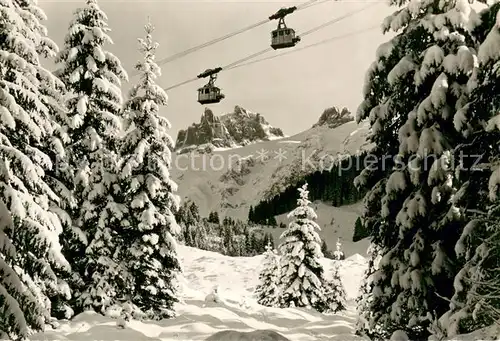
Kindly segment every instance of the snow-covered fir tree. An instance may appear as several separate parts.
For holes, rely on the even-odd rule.
[[[194,229],[198,228],[201,223],[201,219],[198,206],[194,202],[188,201],[184,201],[184,202],[176,213],[175,215],[176,221],[181,228],[181,234],[179,237],[179,241],[183,241],[185,245],[193,247],[195,246],[194,241]]]
[[[463,106],[470,90],[467,83],[474,68],[475,52],[473,39],[466,29],[475,16],[470,4],[465,0],[447,1],[392,2],[394,6],[403,5],[384,21],[384,31],[395,31],[397,35],[378,49],[377,58],[368,72],[364,92],[364,100],[358,110],[358,122],[363,119],[370,119],[372,133],[370,140],[376,147],[370,152],[378,157],[378,164],[368,166],[356,180],[356,184],[370,189],[365,198],[364,226],[369,229],[372,242],[378,246],[382,257],[378,268],[372,275],[371,299],[365,311],[369,316],[368,334],[372,337],[389,338],[394,331],[400,329],[406,332],[411,339],[423,339],[429,335],[428,328],[432,321],[447,310],[447,301],[439,297],[451,298],[453,291],[453,280],[459,266],[454,248],[464,224],[458,208],[451,202],[456,189],[453,178],[454,149],[462,139],[453,125],[455,111]]]
[[[327,304],[327,309],[326,311],[335,313],[341,311],[345,310],[347,306],[346,297],[346,292],[339,273],[340,261],[336,259],[334,266],[332,274],[332,278],[325,281],[325,286],[324,288],[325,292],[325,296]]]
[[[64,144],[68,142],[67,135],[65,131],[68,121],[67,110],[64,104],[64,97],[66,89],[62,81],[47,70],[42,70],[37,75],[39,82],[39,90],[42,95],[39,99],[48,109],[54,127],[53,134],[45,137],[43,144],[48,147],[42,149],[50,158],[54,166],[45,172],[47,183],[61,199],[56,202],[51,201],[50,209],[58,215],[63,225],[63,232],[71,228],[71,218],[69,213],[77,207],[71,192],[66,185],[73,180],[68,177],[67,168],[67,161]],[[33,42],[39,55],[47,59],[53,59],[59,51],[58,46],[48,36],[47,28],[41,22],[47,19],[45,14],[37,4],[37,0],[14,0],[18,5],[17,10],[23,21],[37,33],[36,38]],[[51,301],[52,315],[62,318],[69,318],[74,314],[68,303],[71,295],[67,281],[71,279],[71,272],[64,271],[58,274],[59,280],[59,290],[51,294]]]
[[[61,65],[57,73],[64,83],[69,92],[66,103],[69,111],[70,121],[68,132],[70,142],[67,151],[74,184],[74,195],[79,210],[75,213],[72,230],[64,236],[66,254],[73,267],[83,279],[83,284],[79,289],[77,309],[91,308],[103,312],[122,295],[124,277],[126,277],[118,256],[120,252],[122,231],[121,221],[125,207],[120,203],[117,173],[119,137],[121,130],[120,116],[123,102],[120,88],[122,80],[127,80],[127,75],[117,57],[105,49],[105,45],[113,43],[108,34],[107,17],[99,7],[96,0],[87,0],[85,7],[76,10],[63,46],[56,60]]]
[[[345,255],[343,251],[342,250],[342,245],[340,241],[340,239],[339,237],[336,243],[336,249],[333,253],[333,258],[336,260],[343,260],[345,259]]]
[[[43,69],[36,75],[40,82],[39,86],[39,90],[42,95],[40,99],[48,109],[54,126],[53,134],[47,137],[45,143],[48,147],[46,152],[56,166],[47,172],[47,180],[56,193],[61,197],[61,202],[55,209],[65,225],[71,225],[70,217],[65,210],[60,210],[61,207],[70,210],[76,207],[71,191],[67,188],[66,184],[74,180],[67,177],[67,164],[65,148],[65,144],[69,142],[66,130],[69,124],[69,120],[64,98],[66,91],[65,84],[57,77],[48,71]],[[42,9],[38,7],[36,0],[14,0],[19,6],[17,10],[25,23],[37,33],[36,38],[33,42],[40,56],[50,60],[54,60],[58,53],[59,49],[55,42],[49,38],[47,30],[42,21],[47,20],[46,16]]]
[[[370,244],[367,251],[368,259],[368,263],[362,279],[358,296],[355,301],[356,303],[357,319],[355,327],[355,335],[368,335],[372,334],[370,323],[371,318],[374,316],[373,312],[367,311],[368,307],[372,304],[373,298],[371,294],[373,288],[373,275],[378,268],[378,264],[380,260],[380,257],[377,251],[378,247],[374,244]]]
[[[168,133],[170,125],[167,119],[159,115],[159,109],[167,104],[167,95],[162,88],[154,82],[161,72],[155,61],[155,54],[158,44],[152,40],[153,25],[149,23],[145,25],[146,37],[139,40],[140,50],[145,58],[135,66],[140,74],[140,81],[131,90],[125,108],[125,119],[131,123],[132,128],[123,139],[122,154],[124,159],[120,176],[124,186],[124,195],[130,214],[126,216],[127,226],[125,230],[127,250],[125,258],[134,281],[131,294],[132,302],[151,318],[160,319],[174,316],[173,306],[178,299],[177,277],[181,270],[175,238],[181,232],[174,215],[179,208],[180,201],[175,192],[178,186],[170,177],[172,140]]]
[[[195,247],[201,249],[207,250],[209,243],[209,239],[208,232],[209,228],[207,225],[206,221],[204,221],[197,225],[198,226],[193,226],[189,229],[191,233],[191,239],[193,242],[193,247]]]
[[[279,266],[279,258],[276,252],[269,243],[266,247],[266,250],[264,254],[264,260],[262,269],[259,275],[259,279],[260,283],[256,286],[255,291],[258,303],[265,306],[273,307],[277,306],[279,302],[278,298],[279,292],[278,284]]]
[[[311,307],[320,312],[327,310],[327,304],[324,292],[324,271],[319,259],[323,257],[321,250],[321,240],[316,230],[320,230],[319,225],[314,221],[317,217],[308,198],[307,182],[299,190],[298,207],[289,213],[288,217],[293,219],[286,230],[281,235],[282,242],[279,247],[281,255],[280,264],[280,271],[278,284],[281,292],[280,303],[281,307],[290,307],[292,303],[296,307]]]
[[[50,72],[42,67],[39,54],[41,42],[44,38],[44,28],[39,19],[44,17],[43,12],[33,3],[29,10],[37,12],[39,16],[31,15],[27,21],[28,12],[21,1],[5,0],[0,5],[0,30],[3,37],[0,41],[0,154],[1,165],[0,176],[1,200],[6,204],[8,215],[12,216],[12,224],[3,224],[3,257],[4,267],[13,269],[22,282],[15,284],[18,289],[23,291],[22,295],[14,295],[2,303],[12,305],[12,309],[3,310],[0,318],[9,325],[4,332],[23,336],[31,329],[42,329],[50,314],[51,306],[49,298],[63,293],[66,289],[58,275],[71,271],[69,264],[62,254],[59,236],[62,231],[62,223],[55,211],[59,211],[61,200],[47,182],[47,175],[55,166],[51,156],[62,156],[63,151],[57,139],[52,139],[57,127],[53,120],[51,102],[57,101],[48,94],[49,86],[58,82]],[[7,273],[3,275],[4,294],[13,294],[14,276]],[[16,308],[15,304],[23,305],[21,314]]]
[[[7,234],[7,230],[12,230],[13,226],[12,218],[10,213],[2,200],[0,200],[0,241],[0,273],[2,273],[0,280],[0,339],[22,339],[28,337],[31,329],[38,330],[43,329],[44,322],[45,307],[38,300],[36,294],[28,290],[15,268],[15,260],[18,256],[12,241]],[[4,168],[3,162],[0,166]]]
[[[222,243],[224,246],[225,251],[224,254],[232,256],[236,256],[237,252],[236,247],[234,241],[234,235],[233,226],[229,225],[223,225],[221,228],[221,232],[223,233],[223,237]]]
[[[71,193],[64,184],[65,179],[66,157],[63,143],[67,142],[64,127],[67,123],[67,113],[64,103],[63,97],[65,93],[65,85],[48,70],[40,69],[36,76],[39,82],[40,100],[48,109],[54,127],[52,135],[44,137],[43,145],[48,147],[40,149],[49,157],[54,166],[45,172],[45,179],[47,183],[60,198],[57,202],[50,200],[50,209],[58,215],[65,230],[71,227],[71,220],[67,210],[71,210],[73,202]],[[53,59],[58,51],[58,47],[48,36],[47,28],[41,23],[47,19],[45,14],[37,4],[37,0],[14,0],[17,11],[25,24],[33,30],[36,34],[32,36],[32,41],[39,55],[47,59]],[[70,278],[71,273],[64,271],[57,274],[59,278],[59,290],[51,294],[52,308],[52,313],[59,317],[70,318],[73,312],[67,303],[70,297],[69,287],[65,280]]]
[[[456,246],[457,255],[464,257],[467,262],[455,279],[455,294],[451,300],[450,311],[443,315],[436,325],[436,336],[452,337],[459,333],[467,333],[482,327],[489,326],[500,319],[500,298],[498,291],[500,284],[500,200],[498,194],[500,181],[500,98],[498,94],[500,90],[500,77],[498,73],[500,65],[500,3],[497,2],[480,13],[480,19],[472,31],[475,37],[481,44],[478,49],[478,62],[477,67],[469,82],[475,85],[465,106],[455,114],[455,128],[464,135],[465,140],[458,148],[462,156],[460,166],[456,173],[461,187],[455,198],[456,205],[460,207],[469,221]]]

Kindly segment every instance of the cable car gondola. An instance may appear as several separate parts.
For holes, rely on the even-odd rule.
[[[223,69],[220,67],[213,69],[208,69],[196,77],[201,78],[211,77],[208,83],[202,87],[198,89],[198,102],[203,105],[208,104],[219,103],[226,96],[220,91],[222,90],[214,85],[214,84],[217,77],[217,73]]]
[[[298,8],[295,6],[287,8],[282,8],[276,12],[276,13],[269,17],[270,20],[278,19],[278,25],[277,29],[271,32],[271,46],[274,50],[292,47],[296,45],[300,41],[300,37],[296,35],[295,31],[291,28],[287,27],[284,20],[285,16],[294,12]]]

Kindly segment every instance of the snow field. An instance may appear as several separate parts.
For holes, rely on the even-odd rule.
[[[70,321],[60,321],[56,329],[50,330],[34,335],[30,340],[93,340],[120,340],[140,341],[144,340],[181,341],[201,341],[218,332],[229,329],[245,332],[265,329],[275,331],[294,341],[356,340],[360,338],[353,335],[353,328],[356,318],[354,299],[358,293],[360,282],[367,263],[365,258],[357,254],[352,256],[341,262],[340,274],[347,293],[348,305],[347,311],[337,314],[321,314],[312,310],[293,308],[282,309],[265,307],[257,304],[252,292],[258,283],[258,277],[263,259],[262,255],[251,257],[230,257],[211,252],[183,246],[178,246],[184,273],[181,283],[183,302],[176,304],[177,318],[155,322],[128,321],[125,328],[117,327],[117,321],[112,318],[89,312],[81,314]],[[334,265],[334,261],[322,258],[322,262],[328,279]],[[214,287],[218,288],[219,303],[205,301],[206,296],[211,294]]]

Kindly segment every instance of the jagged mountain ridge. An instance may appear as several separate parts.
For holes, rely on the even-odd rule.
[[[212,211],[217,211],[221,217],[229,216],[235,219],[247,220],[250,206],[254,206],[264,199],[271,198],[308,174],[321,164],[322,156],[326,167],[328,162],[348,154],[352,155],[360,151],[368,150],[373,146],[366,140],[369,133],[369,122],[359,124],[350,121],[332,129],[328,124],[318,125],[296,135],[277,140],[254,143],[237,149],[217,150],[209,154],[173,154],[175,168],[171,170],[172,177],[178,185],[178,193],[182,200],[192,200],[198,205],[201,215],[206,216]],[[334,247],[337,238],[341,238],[343,244],[359,253],[365,254],[367,246],[364,241],[353,243],[351,239],[356,218],[361,214],[362,208],[359,204],[332,208],[328,203],[315,202],[315,207],[319,209],[321,231],[320,235],[326,240],[330,248]],[[265,232],[271,232],[277,242],[282,229],[268,228]],[[279,222],[289,223],[286,214],[276,217]]]
[[[323,163],[324,166],[345,154],[350,154],[371,148],[366,139],[369,131],[367,123],[357,124],[353,120],[331,129],[327,124],[316,126],[296,135],[275,140],[254,143],[237,149],[216,150],[208,154],[186,154],[174,153],[176,167],[172,168],[172,176],[179,186],[178,194],[184,199],[190,199],[200,207],[200,213],[207,216],[210,211],[217,210],[222,216],[227,215],[232,217],[246,219],[250,205],[254,205],[263,199],[270,198],[284,190],[287,186],[303,176],[312,172]]]
[[[209,153],[222,148],[234,148],[243,146],[260,141],[267,141],[284,137],[282,130],[274,127],[269,124],[261,114],[252,112],[239,106],[235,106],[234,111],[217,117],[209,108],[205,108],[199,123],[194,123],[185,130],[180,130],[177,137],[175,149],[177,153],[181,154],[195,150],[202,153]]]
[[[324,110],[317,123],[313,125],[313,128],[319,126],[327,126],[332,129],[349,122],[354,121],[354,118],[349,110],[345,107],[341,110],[334,106]]]

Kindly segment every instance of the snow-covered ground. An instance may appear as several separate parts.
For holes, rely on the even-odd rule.
[[[253,290],[257,283],[263,256],[247,257],[231,257],[179,245],[179,252],[183,263],[184,277],[182,284],[183,302],[177,305],[178,318],[152,323],[130,321],[124,329],[118,327],[115,320],[92,313],[86,313],[78,316],[69,322],[60,322],[59,328],[35,335],[30,340],[124,340],[137,341],[146,340],[191,341],[204,340],[216,332],[230,329],[244,332],[265,329],[275,331],[294,341],[312,341],[351,340],[360,339],[353,335],[353,327],[355,320],[354,300],[357,295],[362,275],[367,265],[366,259],[359,255],[353,255],[342,262],[340,273],[348,296],[349,306],[347,311],[333,315],[321,314],[311,310],[295,308],[282,309],[259,306],[253,297]],[[205,303],[205,297],[210,293],[216,285],[222,303]],[[335,262],[323,258],[323,264],[328,277]]]

